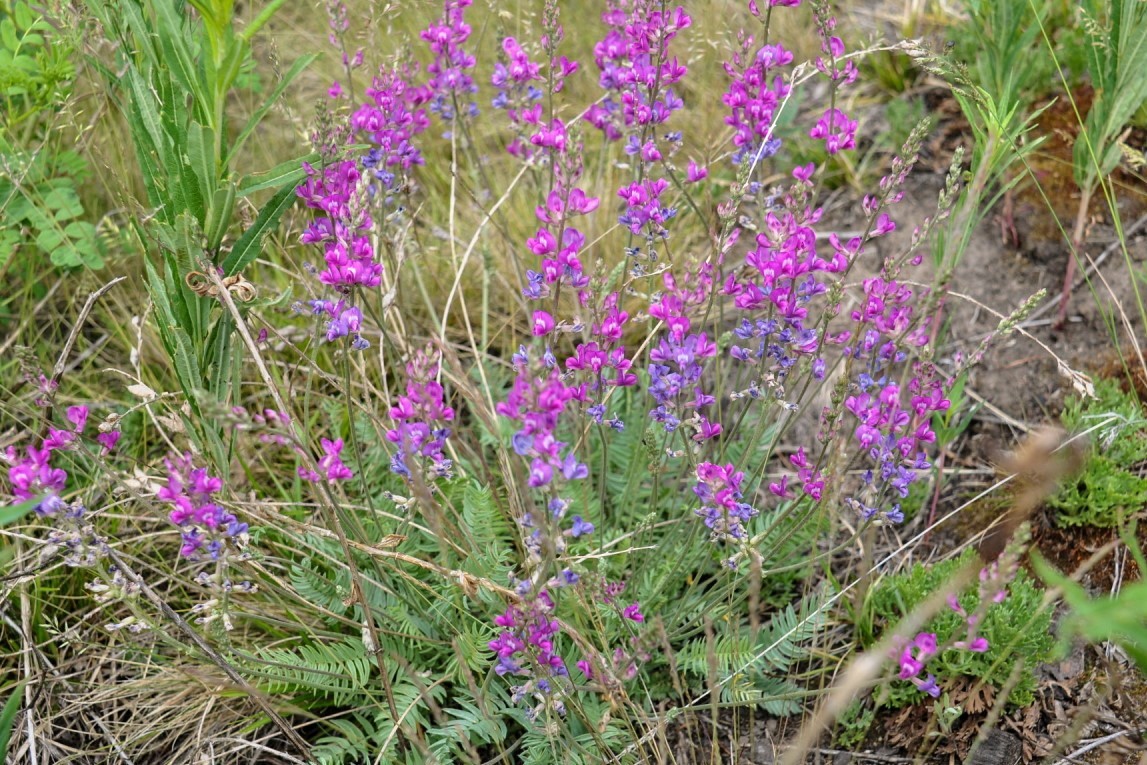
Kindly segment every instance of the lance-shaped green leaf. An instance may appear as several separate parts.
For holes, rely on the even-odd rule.
[[[295,186],[285,184],[260,211],[254,223],[240,238],[222,264],[225,274],[229,276],[238,273],[253,261],[261,253],[263,238],[268,232],[276,228],[280,219],[285,212],[295,201]]]

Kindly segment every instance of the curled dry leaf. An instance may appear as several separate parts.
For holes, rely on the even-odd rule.
[[[140,383],[134,383],[127,386],[128,392],[140,399],[144,401],[151,401],[157,398],[158,394],[147,385]]]

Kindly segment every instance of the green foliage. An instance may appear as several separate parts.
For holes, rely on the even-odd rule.
[[[0,530],[30,514],[39,502],[39,498],[35,498],[0,508]],[[6,537],[2,547],[0,545],[0,565],[6,564],[12,555]]]
[[[399,719],[397,723],[390,711],[390,702],[381,696],[368,705],[362,706],[347,714],[331,718],[325,722],[333,734],[317,738],[312,757],[322,765],[341,765],[362,762],[365,756],[373,762],[390,763],[402,762],[398,757],[401,749],[398,728],[430,728],[429,702],[436,705],[443,702],[445,694],[441,684],[420,687],[400,672],[395,672],[390,684],[391,697]],[[471,728],[462,728],[461,733],[474,733],[477,737],[490,729],[485,725],[475,725]],[[406,762],[432,762],[434,760],[417,758]],[[450,744],[439,744],[439,748],[448,749]]]
[[[914,126],[918,124],[927,117],[925,103],[919,99],[898,98],[889,102],[885,109],[885,119],[888,124],[888,130],[878,135],[876,140],[882,149],[889,152],[898,152],[908,139]]]
[[[104,246],[93,224],[83,219],[84,210],[75,186],[87,175],[86,162],[75,152],[42,150],[34,154],[18,151],[0,152],[0,205],[5,211],[4,225],[0,230],[0,252],[12,253],[23,247],[31,246],[48,257],[53,265],[61,267],[86,267],[95,269],[103,267]]]
[[[1033,565],[1037,573],[1049,585],[1060,589],[1071,611],[1060,627],[1060,647],[1062,652],[1073,638],[1080,637],[1092,643],[1114,642],[1124,649],[1141,671],[1147,671],[1147,583],[1141,580],[1122,587],[1117,595],[1092,598],[1082,586],[1057,570],[1039,555],[1033,555]],[[1133,523],[1123,530],[1123,538],[1141,571],[1147,570],[1147,562],[1136,536],[1137,523]]]
[[[1147,101],[1147,78],[1142,75],[1147,69],[1147,5],[1137,0],[1084,0],[1080,8],[1088,35],[1086,48],[1095,96],[1073,151],[1073,167],[1077,184],[1085,193],[1115,169],[1121,159],[1120,136],[1133,117]]]
[[[404,316],[407,305],[387,303],[375,316],[379,355],[340,356],[331,346],[309,345],[284,332],[285,349],[266,353],[272,374],[282,374],[296,443],[278,448],[254,441],[230,406],[263,407],[268,391],[247,367],[231,313],[187,284],[192,271],[238,275],[251,266],[292,202],[301,173],[297,159],[254,173],[242,165],[246,148],[271,106],[310,61],[301,58],[236,122],[237,107],[256,93],[250,39],[285,0],[273,0],[245,26],[236,22],[232,0],[97,0],[91,5],[112,38],[102,70],[129,132],[147,198],[124,203],[135,215],[135,233],[149,254],[139,266],[152,301],[131,351],[150,351],[157,337],[182,390],[173,417],[154,416],[170,397],[168,391],[138,414],[143,470],[154,474],[157,451],[188,448],[223,477],[227,507],[254,525],[248,556],[175,569],[140,548],[138,558],[176,610],[202,614],[204,603],[188,604],[184,589],[216,590],[229,576],[258,578],[259,590],[219,596],[239,629],[205,629],[219,654],[281,710],[304,722],[315,760],[323,763],[496,761],[533,763],[627,761],[622,749],[703,693],[722,705],[759,707],[774,715],[798,714],[809,692],[798,682],[813,658],[808,646],[824,628],[824,593],[793,603],[818,567],[840,573],[834,535],[842,525],[809,498],[780,502],[765,490],[786,430],[816,397],[815,383],[757,400],[725,396],[712,406],[729,429],[704,443],[650,421],[648,401],[635,389],[609,387],[608,414],[626,421],[621,433],[571,415],[558,435],[589,468],[589,476],[559,490],[597,529],[590,539],[570,539],[545,551],[544,576],[568,565],[581,583],[551,591],[563,629],[554,648],[568,664],[630,652],[638,676],[623,685],[616,677],[574,678],[559,693],[568,710],[563,720],[530,719],[512,689],[521,679],[496,676],[488,643],[498,632],[492,619],[514,601],[515,577],[530,573],[522,511],[537,521],[552,497],[519,481],[525,466],[507,447],[515,425],[478,406],[460,406],[450,446],[458,477],[422,484],[391,473],[385,402],[401,387],[398,357],[422,337],[425,316]],[[760,507],[745,540],[715,540],[695,514],[700,502],[691,489],[699,460],[734,464],[746,473],[745,498]],[[502,399],[512,373],[496,346],[467,350],[452,330],[433,339],[447,352],[442,381],[462,398],[468,393],[454,375],[466,365],[481,398]],[[443,229],[419,210],[401,247],[380,249],[396,293],[410,289]],[[297,478],[295,452],[320,435],[343,438],[353,480],[312,485]],[[488,198],[476,176],[438,155],[427,167],[474,196],[450,198],[450,237],[466,238],[467,207],[482,208]],[[775,123],[803,135],[793,141],[796,151],[826,152],[798,123],[799,88]],[[760,373],[726,367],[724,353],[714,364],[714,385],[729,394]],[[189,661],[176,635],[143,646],[155,663]],[[637,297],[653,282],[629,277],[627,260],[613,269],[618,293]],[[253,201],[254,222],[240,227],[234,209],[243,198]],[[145,496],[107,492],[117,503],[150,506],[151,486]],[[513,319],[496,328],[497,342],[511,344],[518,329]],[[160,521],[156,512],[130,515],[130,523],[148,527]],[[640,603],[646,623],[623,617],[621,608]],[[549,170],[529,166],[543,199]],[[516,221],[493,221],[500,233],[513,242]],[[85,485],[118,488],[120,475]],[[481,243],[492,271],[498,247]],[[716,300],[712,325],[724,324],[722,301]],[[322,367],[331,357],[347,366],[335,372]],[[723,195],[727,185],[716,179],[705,187]],[[465,130],[456,130],[451,145],[466,144]],[[257,713],[246,723],[252,730],[266,721]],[[53,209],[72,210],[58,194]],[[655,324],[634,321],[634,334]],[[350,375],[366,369],[361,386]]]
[[[1052,86],[1054,75],[1053,62],[1047,56],[1038,55],[1041,22],[1046,21],[1052,12],[1052,3],[1033,3],[1028,0],[966,0],[963,4],[968,19],[950,30],[954,58],[968,62],[968,74],[972,81],[989,93],[997,103],[1010,104],[1024,101],[1029,103]]]
[[[756,703],[773,715],[785,715],[799,713],[803,689],[787,679],[794,664],[808,657],[807,645],[824,626],[824,616],[815,599],[809,601],[799,611],[790,606],[778,611],[753,640],[745,627],[723,629],[721,634],[712,639],[702,636],[686,644],[676,655],[676,662],[683,672],[699,681],[698,690],[705,690],[713,679],[722,685],[722,702]]]
[[[955,181],[962,179],[962,153],[957,153],[942,200],[946,200],[954,224],[937,231],[933,241],[933,258],[945,279],[961,260],[978,226],[990,209],[1025,178],[1024,174],[1012,171],[1019,165],[1027,166],[1028,157],[1041,145],[1043,138],[1032,139],[1030,134],[1039,114],[1030,112],[1031,102],[1016,91],[993,92],[978,82],[975,73],[942,58],[926,58],[927,67],[948,81],[972,132],[973,148],[967,176],[961,188]]]
[[[9,694],[0,711],[0,761],[6,762],[11,733],[13,732],[24,697],[25,680],[16,684],[8,689]]]
[[[858,747],[864,742],[876,718],[876,708],[865,699],[860,699],[851,703],[841,715],[837,722],[837,727],[834,742],[837,746],[850,749]]]
[[[332,643],[315,642],[302,645],[295,649],[270,648],[259,651],[258,672],[265,678],[261,684],[267,692],[294,696],[303,693],[336,705],[342,704],[365,692],[374,666],[360,641],[346,640]]]
[[[71,95],[74,70],[69,58],[75,53],[68,38],[54,27],[39,8],[26,0],[0,1],[0,210],[5,211],[0,224],[0,268],[19,251],[47,256],[53,265],[65,268],[82,267],[101,268],[105,250],[93,224],[85,218],[85,212],[76,189],[88,176],[87,160],[65,147],[70,138],[60,125],[60,114]],[[25,265],[35,265],[29,257]]]
[[[221,470],[229,464],[221,437],[199,403],[200,391],[208,391],[212,400],[223,404],[234,395],[233,385],[238,349],[233,336],[233,317],[216,301],[200,297],[187,283],[188,276],[221,267],[225,276],[238,274],[260,254],[265,239],[294,200],[294,187],[303,175],[298,161],[293,172],[272,173],[273,186],[264,175],[240,174],[241,150],[271,107],[316,56],[301,56],[241,126],[232,125],[225,106],[243,88],[244,74],[253,68],[251,39],[283,2],[270,2],[253,21],[238,31],[232,0],[194,0],[189,7],[148,0],[101,0],[91,6],[107,31],[119,40],[122,61],[98,63],[127,122],[150,206],[147,224],[137,223],[137,235],[148,251],[152,242],[159,242],[160,263],[147,262],[147,284],[159,315],[159,336],[194,415],[189,419],[204,451],[210,453]],[[268,187],[277,192],[262,205],[253,224],[232,240],[237,199]]]
[[[1087,400],[1074,398],[1067,402],[1062,418],[1064,426],[1071,432],[1085,431],[1091,433],[1092,445],[1083,468],[1075,479],[1067,483],[1047,503],[1057,511],[1055,518],[1057,525],[1069,527],[1086,525],[1111,528],[1142,508],[1147,492],[1147,478],[1143,478],[1143,469],[1147,462],[1147,420],[1135,394],[1124,392],[1115,381],[1101,380],[1096,383],[1096,398]]]
[[[1050,659],[1054,640],[1050,637],[1051,610],[1042,606],[1043,592],[1022,569],[1009,587],[1007,597],[1000,603],[990,605],[977,633],[988,640],[990,648],[983,654],[948,647],[930,661],[926,669],[935,675],[940,686],[944,687],[960,676],[981,681],[997,690],[1002,689],[1009,680],[1016,662],[1024,662],[1018,680],[1008,700],[1011,705],[1021,707],[1031,703],[1036,683],[1035,668]],[[892,628],[907,614],[950,580],[956,571],[976,555],[970,550],[959,558],[932,565],[917,564],[907,572],[886,577],[873,588],[865,604],[879,630]],[[941,647],[966,635],[965,619],[949,608],[928,623],[922,631],[935,633]],[[898,680],[891,683],[884,705],[898,708],[922,701],[922,694],[910,683]],[[980,604],[978,593],[968,592],[959,595],[959,602],[967,613],[974,613]],[[880,635],[861,633],[861,641],[866,648],[875,643]]]
[[[35,4],[22,0],[5,0],[0,6],[0,105],[4,106],[9,128],[33,118],[41,111],[58,106],[74,74],[74,68],[69,59],[72,49],[57,38],[56,30]]]

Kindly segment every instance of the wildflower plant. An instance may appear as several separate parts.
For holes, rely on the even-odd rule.
[[[934,300],[917,270],[934,224],[925,221],[900,249],[885,247],[925,132],[915,130],[878,185],[851,210],[856,231],[846,235],[825,226],[824,174],[866,137],[847,97],[859,70],[826,2],[749,0],[722,66],[723,133],[686,135],[682,116],[701,96],[690,82],[711,61],[686,55],[700,21],[684,7],[650,0],[603,0],[590,58],[575,60],[558,2],[542,2],[537,24],[479,37],[470,0],[447,0],[423,28],[377,62],[354,48],[346,8],[330,5],[330,34],[345,74],[326,89],[311,148],[227,252],[229,179],[191,219],[164,208],[165,261],[148,272],[163,340],[181,392],[145,401],[175,427],[166,451],[142,454],[150,472],[117,475],[207,596],[184,610],[210,642],[189,644],[257,698],[284,698],[323,719],[308,734],[316,761],[552,761],[557,748],[581,763],[653,752],[649,721],[661,708],[721,704],[797,713],[806,692],[793,674],[839,595],[801,580],[856,542],[904,522],[901,503],[920,476],[930,475],[937,416],[951,406],[930,345]],[[275,310],[286,298],[246,306],[225,281],[253,263],[264,234],[297,199],[301,221],[290,247],[301,265],[292,312]],[[85,425],[69,410],[72,427],[8,453],[10,495],[65,513],[63,472],[54,459]],[[945,680],[933,667],[950,635],[914,635],[893,660],[916,694]],[[821,45],[813,61],[799,62],[771,26],[781,14],[808,13]],[[205,3],[192,3],[198,16],[161,18],[167,37],[186,22],[202,34],[203,48],[180,56],[217,56],[230,39]],[[978,604],[959,602],[964,653],[982,653]],[[825,161],[789,166],[780,148],[797,137],[822,144]],[[132,83],[181,76],[154,57],[132,62]],[[186,280],[187,258],[209,269],[202,290]],[[797,88],[825,93],[823,103],[795,105]],[[197,112],[192,135],[225,134]],[[445,269],[454,285],[443,302],[431,294]],[[132,93],[131,115],[151,108],[148,92]],[[230,600],[237,590],[251,595],[240,610]],[[245,31],[234,56],[250,54]],[[512,288],[492,297],[494,280]]]
[[[983,569],[975,592],[951,594],[944,612],[929,622],[924,631],[914,636],[902,636],[896,655],[896,680],[881,699],[885,705],[896,708],[917,702],[923,692],[935,698],[943,691],[955,690],[957,681],[980,682],[998,692],[1010,686],[1007,703],[1015,708],[1030,704],[1036,684],[1035,667],[1050,658],[1054,642],[1050,634],[1051,609],[1043,605],[1043,593],[1028,575],[1017,568],[1022,545],[1013,544],[997,561]],[[891,627],[939,587],[958,567],[973,557],[971,551],[960,558],[926,567],[918,564],[906,572],[888,577],[875,587],[868,604],[875,623]],[[1022,666],[1016,678],[1012,677],[1014,664],[1022,658]]]

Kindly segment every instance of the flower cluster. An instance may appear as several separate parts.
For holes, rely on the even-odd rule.
[[[631,139],[626,152],[641,155],[645,162],[659,161],[663,155],[656,139],[662,138],[676,145],[680,143],[680,135],[670,133],[659,136],[655,133],[674,112],[683,108],[684,104],[671,88],[687,74],[687,67],[668,53],[669,44],[680,31],[692,25],[692,19],[680,5],[671,10],[650,0],[610,0],[601,20],[611,29],[594,48],[594,60],[600,72],[599,83],[608,95],[588,109],[585,119],[611,140],[618,140],[628,133]]]
[[[381,282],[382,265],[375,260],[375,254],[368,233],[373,223],[358,194],[360,177],[359,169],[353,160],[334,161],[319,170],[304,162],[308,179],[295,190],[306,206],[320,211],[323,215],[314,219],[304,231],[301,241],[306,244],[318,244],[323,247],[326,267],[318,276],[321,282],[345,294],[354,286],[375,287]]]
[[[472,0],[445,0],[443,16],[421,33],[421,38],[427,43],[434,56],[433,62],[426,67],[430,77],[427,87],[431,95],[429,109],[447,123],[452,123],[456,116],[456,107],[460,108],[466,117],[472,118],[478,115],[478,106],[471,98],[478,88],[469,72],[476,64],[475,57],[463,48],[471,33],[471,27],[464,21],[465,9],[472,4]]]
[[[51,428],[39,448],[29,445],[22,457],[13,446],[0,455],[0,460],[9,463],[8,476],[12,495],[17,501],[38,500],[34,509],[39,516],[51,518],[52,524],[47,539],[50,551],[62,551],[64,564],[71,567],[90,567],[107,554],[107,540],[97,533],[85,506],[81,502],[66,503],[60,495],[66,490],[68,472],[51,464],[55,453],[73,449],[86,427],[89,416],[89,407],[81,405],[69,407],[65,412],[70,429]],[[95,438],[100,447],[100,455],[104,457],[116,447],[121,433],[105,423]]]
[[[407,378],[405,395],[399,396],[397,404],[390,409],[390,416],[396,423],[396,427],[387,432],[386,438],[399,447],[391,460],[391,470],[397,474],[410,479],[412,461],[422,481],[429,482],[434,479],[450,477],[453,462],[445,456],[444,449],[451,430],[445,425],[453,420],[456,412],[450,407],[445,406],[443,386],[436,381],[439,367],[439,354],[429,347],[417,352],[406,368]]]
[[[940,697],[940,689],[933,674],[928,674],[925,679],[920,677],[928,660],[937,653],[937,637],[935,633],[918,633],[912,642],[904,645],[898,652],[899,671],[898,676],[901,680],[909,680],[921,691],[935,698]]]
[[[790,463],[797,469],[797,481],[800,485],[803,493],[814,501],[820,501],[824,488],[824,480],[821,471],[815,468],[809,460],[802,446],[789,459]],[[790,476],[784,474],[779,481],[769,484],[769,489],[771,493],[784,499],[792,499],[793,495],[788,485]]]
[[[106,538],[97,533],[94,525],[84,505],[77,502],[68,505],[64,505],[56,512],[52,529],[48,535],[48,543],[63,552],[63,564],[72,567],[92,567],[102,558],[106,556],[108,549]]]
[[[864,473],[862,488],[857,497],[846,497],[845,503],[867,520],[880,512],[889,523],[902,521],[899,503],[882,510],[878,508],[888,492],[903,498],[920,470],[929,468],[921,446],[936,439],[929,426],[931,415],[949,407],[929,365],[918,364],[907,388],[912,397],[910,406],[902,404],[900,386],[887,380],[891,366],[907,360],[906,348],[923,346],[927,341],[927,328],[912,311],[916,297],[909,288],[883,274],[864,280],[862,303],[850,314],[854,329],[827,337],[819,327],[807,325],[812,299],[829,291],[822,276],[847,273],[870,240],[895,231],[895,225],[882,208],[897,196],[891,183],[884,185],[885,197],[865,202],[871,225],[865,235],[842,243],[835,233],[828,238],[833,251],[831,261],[817,254],[814,226],[823,212],[807,204],[814,165],[794,169],[795,185],[782,197],[780,210],[766,214],[766,228],[757,238],[757,247],[746,256],[750,277],[729,277],[723,289],[740,309],[766,311],[769,318],[743,319],[733,335],[752,344],[731,346],[732,357],[751,364],[763,375],[749,390],[759,396],[761,381],[774,390],[775,397],[783,399],[785,378],[802,358],[810,358],[813,378],[822,379],[826,370],[822,349],[825,340],[842,346],[848,369],[862,368],[842,406],[859,420],[854,437],[875,468]],[[802,451],[793,460],[807,495],[818,499],[824,483]],[[787,475],[769,488],[779,497],[790,498]],[[835,313],[836,307],[829,305],[827,315]]]
[[[733,143],[736,148],[732,162],[739,164],[747,159],[754,165],[763,159],[773,156],[780,149],[781,141],[774,134],[774,117],[791,90],[777,70],[792,63],[794,56],[781,45],[765,45],[757,48],[754,36],[742,34],[739,38],[739,50],[725,66],[725,71],[732,81],[722,99],[730,111],[724,122],[734,129]]]
[[[828,77],[833,91],[842,85],[852,84],[860,73],[854,61],[844,59],[845,47],[843,41],[833,34],[837,21],[830,13],[826,3],[814,5],[818,31],[821,37],[822,56],[816,60],[817,69]],[[830,106],[809,132],[810,137],[825,141],[826,152],[832,156],[843,150],[854,149],[858,123],[834,106]]]
[[[939,653],[938,641],[936,633],[926,633],[921,632],[908,644],[901,639],[902,644],[897,651],[896,657],[899,665],[898,679],[911,681],[919,690],[935,698],[940,697],[941,691],[934,675],[930,673],[923,678],[919,677],[924,671],[929,660]],[[970,625],[968,639],[954,642],[950,647],[975,653],[983,653],[989,650],[988,641],[982,637],[975,637]]]
[[[701,462],[696,469],[697,482],[692,490],[703,504],[696,512],[710,530],[714,541],[740,540],[746,537],[745,523],[758,514],[757,510],[743,500],[741,488],[745,475],[731,463],[723,466],[708,462]]]
[[[540,65],[531,61],[515,37],[506,37],[502,44],[503,58],[495,64],[490,83],[498,90],[492,104],[495,108],[505,110],[514,135],[507,148],[508,154],[525,160],[535,153],[527,147],[525,138],[526,126],[541,122],[542,109],[541,100],[544,92],[533,83],[544,79],[540,73]]]
[[[859,420],[853,437],[875,467],[864,472],[862,496],[846,498],[845,502],[867,520],[880,512],[873,501],[891,492],[902,499],[907,497],[910,485],[920,472],[931,467],[922,446],[935,441],[935,434],[931,427],[932,414],[948,410],[950,402],[944,398],[940,381],[932,378],[930,365],[917,364],[917,374],[908,382],[912,400],[908,407],[902,407],[900,384],[883,379],[876,381],[862,372],[858,383],[859,391],[845,399],[844,407]],[[899,503],[895,503],[882,513],[888,522],[899,523],[903,518]]]
[[[351,117],[350,124],[359,139],[371,145],[361,162],[369,195],[374,202],[385,210],[397,209],[400,199],[411,187],[411,174],[414,167],[424,164],[424,158],[413,139],[429,127],[429,120],[424,106],[430,98],[429,89],[410,85],[415,73],[412,67],[397,65],[382,69],[365,91],[369,101],[360,105]]]
[[[540,40],[542,48],[549,57],[549,93],[554,94],[560,93],[564,86],[565,80],[579,69],[578,62],[572,61],[565,56],[557,53],[559,45],[564,39],[564,28],[560,22],[559,17],[560,13],[559,0],[545,0],[542,12],[542,27],[543,33]]]
[[[1008,588],[1018,574],[1022,556],[1031,538],[1030,525],[1025,523],[1018,528],[1000,557],[981,570],[979,576],[979,589],[976,609],[970,614],[963,608],[955,594],[949,595],[947,602],[952,611],[964,618],[967,631],[965,638],[954,643],[955,647],[977,652],[986,652],[989,648],[988,640],[975,634],[992,605],[1001,603],[1008,597]]]
[[[617,688],[621,682],[633,680],[636,676],[640,665],[649,661],[656,648],[656,638],[648,632],[643,631],[630,636],[628,648],[616,645],[607,663],[602,656],[593,656],[577,661],[575,665],[589,681],[593,681],[609,689]],[[622,619],[639,624],[645,622],[645,615],[641,612],[639,603],[635,602],[618,610]],[[604,593],[598,600],[607,605],[612,604],[612,598]]]
[[[39,447],[29,445],[21,457],[15,447],[9,446],[0,458],[9,465],[8,478],[14,498],[18,501],[40,498],[34,510],[42,516],[50,516],[68,507],[59,495],[65,490],[68,474],[64,469],[52,465],[53,453],[71,449],[85,430],[89,416],[89,407],[80,405],[67,408],[65,415],[71,429],[49,428],[48,434]],[[101,429],[94,439],[101,446],[101,455],[106,455],[114,449],[121,435],[118,430],[105,430]]]
[[[532,61],[516,38],[507,36],[502,43],[502,52],[492,74],[491,83],[498,90],[492,104],[495,108],[505,110],[509,120],[513,137],[507,147],[508,153],[523,160],[533,159],[542,155],[544,150],[530,144],[528,139],[531,126],[539,126],[542,122],[542,89],[533,83],[546,81],[549,94],[561,93],[566,79],[578,70],[580,64],[557,54],[557,48],[564,37],[564,29],[558,21],[558,6],[556,0],[547,0],[543,12],[543,33],[541,44],[549,58],[548,71],[543,76],[541,65]]]
[[[209,475],[206,468],[195,468],[190,453],[165,459],[168,483],[157,492],[157,498],[174,506],[169,515],[169,520],[181,530],[182,544],[179,554],[192,560],[199,560],[204,552],[214,561],[226,555],[230,546],[239,547],[244,541],[249,525],[242,522],[215,501],[214,497],[222,488],[222,480]]]
[[[40,498],[34,510],[40,515],[51,516],[67,505],[60,496],[66,487],[67,471],[51,466],[52,452],[59,448],[58,441],[51,432],[40,448],[29,445],[23,457],[19,455],[15,447],[9,446],[5,454],[5,461],[9,464],[8,475],[12,493],[17,501],[23,501]]]
[[[328,482],[332,484],[353,478],[353,472],[342,462],[341,453],[344,447],[343,439],[330,440],[322,437],[320,444],[323,451],[323,456],[319,458],[317,465],[319,469]]]
[[[573,399],[586,406],[586,414],[598,424],[602,424],[605,413],[604,392],[607,388],[635,386],[637,382],[637,376],[629,371],[633,361],[627,357],[623,341],[623,329],[630,315],[618,307],[618,293],[610,293],[603,299],[600,313],[602,317],[591,324],[590,340],[578,344],[573,355],[565,361],[566,370],[574,375]],[[622,421],[614,417],[607,422],[616,430],[624,429]]]
[[[522,294],[530,300],[541,300],[553,296],[564,285],[577,290],[580,304],[588,300],[586,289],[590,282],[584,271],[579,255],[586,241],[583,233],[571,223],[573,218],[591,213],[599,207],[600,199],[589,196],[576,184],[582,173],[581,147],[560,119],[555,119],[548,126],[538,125],[537,131],[529,137],[530,143],[546,155],[554,168],[554,189],[547,194],[545,203],[536,207],[535,214],[542,225],[526,243],[530,251],[541,258],[541,271],[527,270],[527,284]],[[534,312],[534,336],[549,335],[557,326],[551,311],[539,310]]]
[[[574,392],[564,384],[555,371],[543,379],[537,379],[522,367],[505,402],[498,403],[496,409],[499,414],[520,423],[521,427],[511,439],[514,452],[531,460],[528,485],[535,488],[548,486],[554,479],[556,473],[568,480],[584,478],[587,474],[587,468],[576,460],[572,451],[562,455],[566,444],[556,439],[555,432],[561,415],[568,401],[573,398]]]
[[[498,656],[495,671],[499,676],[512,675],[525,681],[511,689],[514,703],[519,703],[528,698],[536,702],[527,712],[532,720],[544,710],[549,709],[564,715],[565,709],[562,699],[568,679],[568,671],[562,658],[556,651],[555,641],[561,629],[560,622],[553,617],[554,603],[547,591],[542,590],[533,598],[511,606],[501,615],[495,618],[495,624],[503,630],[487,647]]]
[[[349,295],[355,286],[376,287],[381,283],[382,265],[376,261],[373,247],[368,233],[373,224],[359,193],[360,173],[354,160],[335,161],[320,170],[305,164],[308,179],[295,190],[307,206],[325,213],[309,223],[302,236],[302,243],[322,245],[326,268],[317,274],[320,281],[342,295]],[[355,349],[362,349],[370,345],[359,333],[363,316],[359,308],[347,305],[344,299],[332,300],[312,300],[309,306],[315,315],[327,317],[326,338],[330,341],[349,336]]]
[[[704,303],[712,287],[711,268],[705,264],[698,273],[695,287],[684,281],[680,286],[670,271],[662,276],[667,291],[649,308],[649,315],[664,322],[667,329],[658,346],[650,352],[650,382],[648,391],[657,404],[650,414],[653,420],[661,423],[666,432],[673,432],[686,420],[694,428],[693,441],[703,442],[720,434],[723,426],[710,420],[701,412],[716,400],[713,396],[705,392],[701,382],[704,359],[716,356],[716,344],[703,332],[690,332],[691,322],[687,315],[689,308]],[[690,410],[693,415],[685,417]]]
[[[574,399],[576,391],[566,386],[557,371],[535,372],[530,370],[528,357],[524,350],[513,358],[519,372],[506,400],[495,405],[497,413],[522,425],[511,439],[513,451],[530,461],[527,486],[545,491],[548,498],[544,514],[527,513],[518,521],[528,533],[525,543],[529,565],[536,566],[548,557],[547,553],[560,554],[566,550],[567,539],[582,537],[594,532],[594,525],[579,515],[573,515],[569,526],[563,528],[571,503],[562,497],[562,488],[566,483],[588,477],[588,467],[578,459],[555,434],[568,402]],[[551,587],[558,587],[575,583],[578,576],[567,568],[548,580]],[[547,580],[548,572],[539,568],[522,586],[524,592]]]
[[[809,132],[809,136],[815,139],[824,140],[827,154],[834,155],[841,151],[855,148],[855,140],[858,124],[855,120],[850,120],[844,112],[835,108],[831,108],[826,111]]]
[[[632,234],[644,236],[648,243],[668,237],[669,232],[666,224],[677,215],[677,209],[662,202],[662,195],[669,186],[669,182],[662,178],[634,182],[619,189],[618,195],[625,203],[626,209],[618,218],[619,223],[629,229]]]
[[[809,207],[808,198],[812,185],[810,179],[814,169],[811,164],[794,170],[795,186],[783,199],[781,209],[766,213],[764,230],[756,238],[756,247],[745,255],[748,274],[740,278],[731,274],[723,286],[723,293],[732,297],[736,307],[745,311],[768,310],[777,315],[794,334],[794,350],[803,354],[815,350],[819,344],[816,337],[809,337],[803,324],[809,313],[808,307],[813,298],[826,292],[827,288],[816,276],[821,273],[840,273],[847,269],[849,261],[841,255],[828,262],[817,254],[816,233],[813,227],[821,218],[823,209]]]

